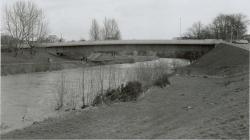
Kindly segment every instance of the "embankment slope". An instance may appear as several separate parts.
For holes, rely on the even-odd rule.
[[[193,73],[198,72],[205,74],[214,75],[223,75],[221,74],[227,75],[239,73],[244,73],[249,71],[249,51],[246,50],[236,46],[237,45],[229,44],[218,44],[215,48],[187,68],[188,69],[192,70]],[[250,49],[250,45],[249,43],[249,47]]]

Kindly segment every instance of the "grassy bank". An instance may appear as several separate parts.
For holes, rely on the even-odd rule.
[[[191,65],[186,68],[182,69],[179,71],[183,70],[191,74],[197,74],[218,75],[232,75],[238,73],[248,73],[249,71],[249,51],[240,47],[240,45],[228,44],[218,44],[216,48],[211,51],[207,54],[206,54],[197,61],[195,62]],[[248,45],[248,48],[250,48],[250,45]]]
[[[43,52],[35,52],[37,53],[31,55],[29,51],[24,49],[23,53],[19,52],[19,53],[16,57],[13,53],[7,52],[2,52],[1,55],[1,75],[8,75],[24,73],[41,72],[57,70],[59,70],[67,68],[72,68],[79,67],[80,63],[81,62],[74,61],[70,61],[66,59],[58,57],[51,55],[46,52],[42,51]],[[51,62],[47,61],[50,57]]]
[[[164,89],[158,88],[153,88],[148,91],[143,98],[141,98],[136,102],[117,103],[110,106],[100,106],[96,108],[89,108],[80,112],[74,111],[67,115],[56,119],[52,118],[35,124],[22,130],[17,130],[9,133],[2,136],[2,138],[73,138],[158,138],[218,138],[243,138],[248,139],[248,107],[247,109],[248,100],[247,77],[240,77],[227,79],[209,78],[183,76],[171,77],[172,86]],[[228,80],[235,81],[226,87],[224,83]],[[240,88],[240,90],[235,89]]]
[[[54,55],[44,51],[39,52],[38,50],[35,54],[32,54],[32,56],[28,50],[24,50],[23,53],[19,52],[19,53],[16,57],[13,53],[7,52],[2,52],[1,57],[1,75],[8,75],[24,73],[41,72],[58,70],[70,68],[75,68],[85,66],[89,66],[104,65],[113,64],[132,63],[146,61],[150,61],[158,59],[158,57],[152,56],[119,56],[121,55],[114,56],[106,55],[102,55],[95,60],[81,63],[80,59],[69,59],[73,57],[69,57],[61,56]],[[50,60],[51,62],[48,61]]]
[[[9,75],[25,73],[42,72],[51,71],[60,70],[68,68],[76,68],[82,65],[81,62],[75,62],[71,61],[73,62],[69,62],[45,63],[32,63],[8,64],[2,64],[1,67],[1,75]]]

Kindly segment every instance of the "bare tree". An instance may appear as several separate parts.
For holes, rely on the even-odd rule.
[[[194,24],[193,25],[186,34],[185,37],[185,38],[190,39],[222,39],[227,41],[231,41],[236,39],[241,39],[243,36],[247,31],[247,26],[249,23],[249,21],[245,15],[241,14],[220,14],[213,20],[212,24],[206,25],[208,26],[201,26],[203,25],[199,22],[198,22]]]
[[[94,20],[93,18],[92,23],[89,34],[90,38],[90,40],[95,40],[93,41],[97,40],[100,40],[100,31],[99,26],[95,18]]]
[[[221,14],[215,18],[212,24],[213,26],[212,30],[213,30],[217,39],[223,39],[228,41],[231,40],[240,39],[247,31],[247,26],[249,23],[249,21],[245,15],[241,14],[231,14],[227,15],[225,14]]]
[[[103,27],[101,31],[102,40],[120,40],[121,38],[121,34],[117,23],[115,19],[109,19],[105,18]]]
[[[200,21],[195,23],[194,23],[192,27],[190,28],[189,29],[187,33],[185,33],[184,37],[187,39],[209,39],[214,38],[214,35],[212,31],[212,26],[211,24],[207,25],[203,25]]]
[[[18,49],[22,48],[22,44],[27,44],[31,49],[31,53],[32,55],[32,50],[35,46],[35,43],[39,43],[40,41],[44,39],[47,34],[47,24],[42,10],[38,8],[35,4],[30,1],[26,2],[27,1],[18,1],[11,6],[10,7],[6,6],[5,13],[5,20],[6,28],[8,32],[11,36],[17,40],[15,44],[16,44],[16,48]],[[17,55],[17,50],[16,53]]]
[[[189,38],[201,39],[201,35],[203,26],[201,22],[200,21],[198,22],[193,24],[191,28],[189,28],[189,30],[186,34],[185,36]]]

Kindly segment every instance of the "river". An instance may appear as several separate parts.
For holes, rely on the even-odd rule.
[[[106,65],[83,68],[69,69],[58,71],[11,75],[1,77],[1,133],[5,133],[17,129],[25,127],[36,121],[41,121],[49,117],[55,117],[61,112],[73,108],[77,109],[81,108],[82,104],[90,105],[97,94],[103,92],[109,88],[115,88],[129,81],[133,81],[135,80],[143,82],[151,80],[156,78],[163,73],[169,73],[173,72],[173,68],[189,65],[189,61],[182,59],[176,59],[162,58],[157,60],[144,62],[139,62],[131,64],[122,64]],[[59,109],[57,104],[61,104],[61,108]],[[63,98],[59,98],[63,95]]]

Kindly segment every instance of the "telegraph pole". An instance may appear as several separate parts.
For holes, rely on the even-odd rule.
[[[179,32],[180,30],[180,35],[179,35],[181,39],[182,35],[182,31],[181,22],[181,16],[180,18],[180,27]]]
[[[231,44],[233,41],[233,26],[231,24]]]

